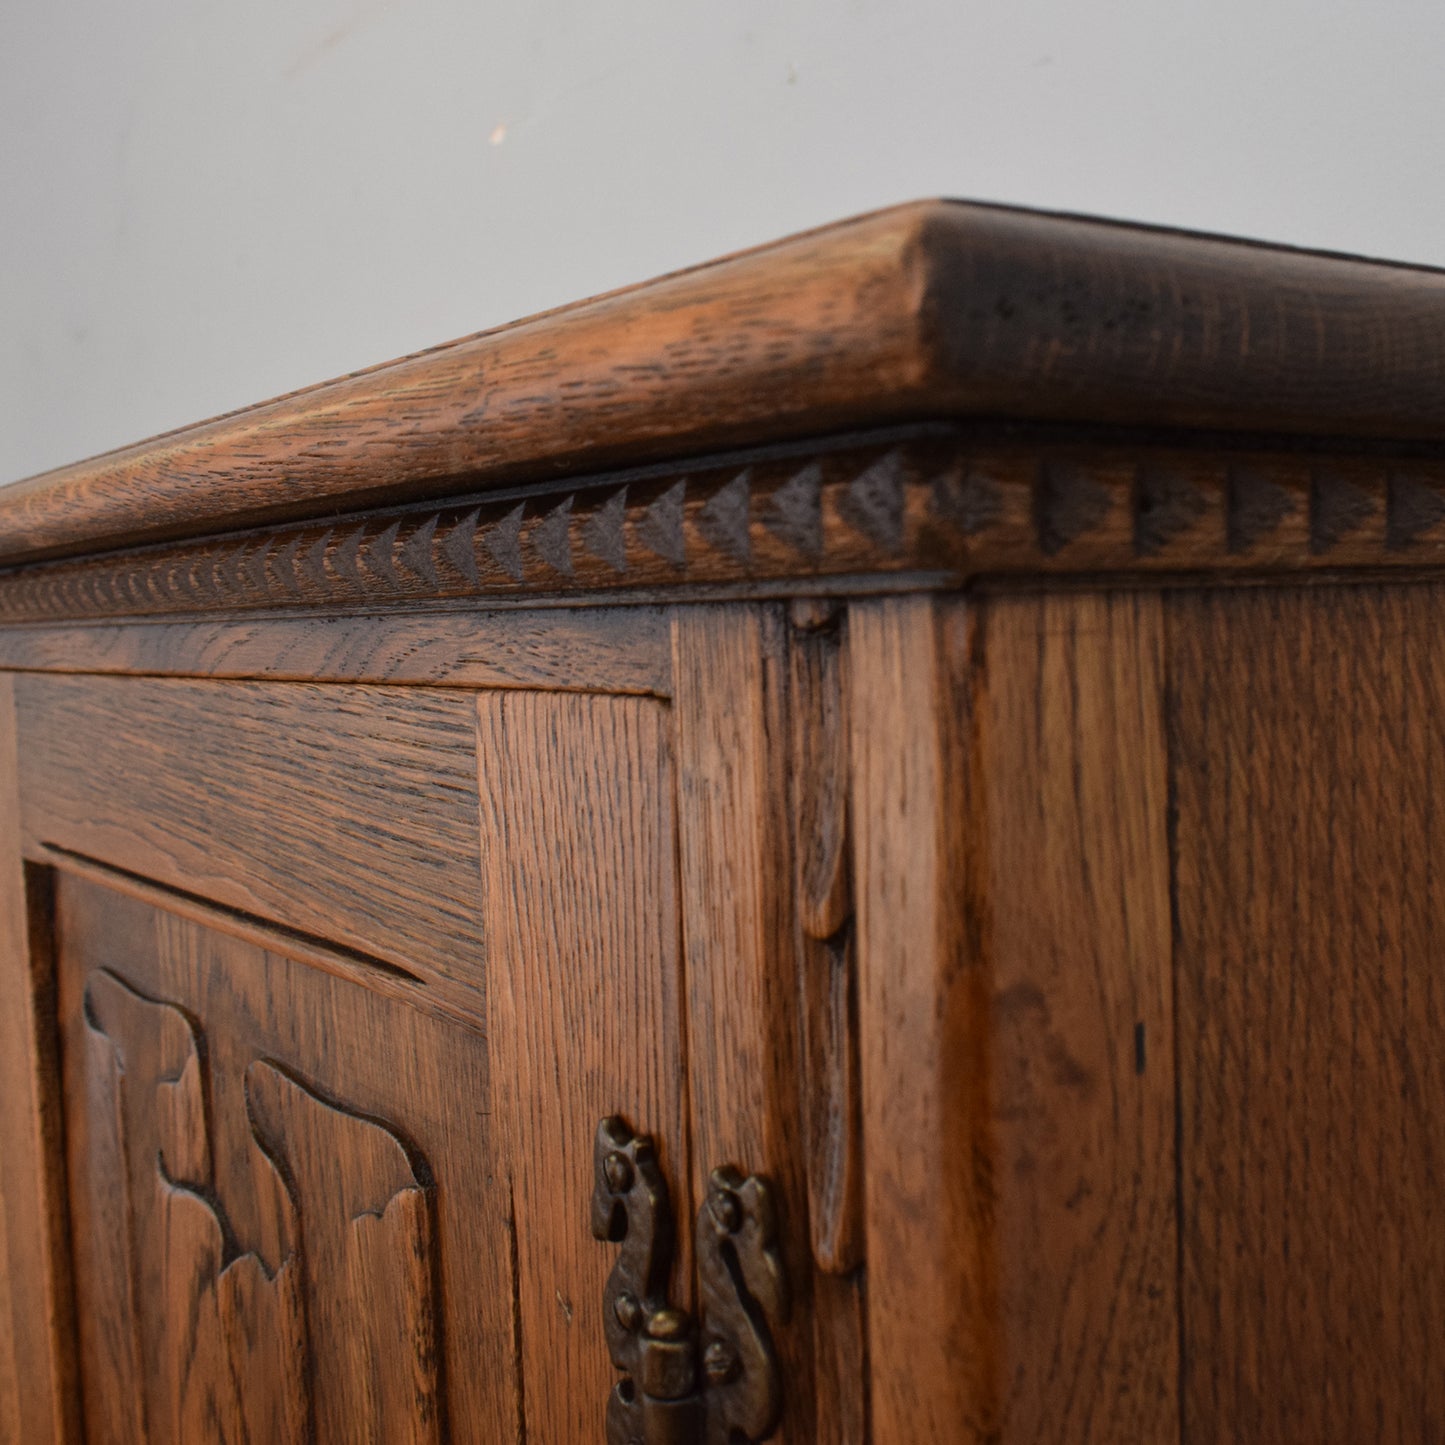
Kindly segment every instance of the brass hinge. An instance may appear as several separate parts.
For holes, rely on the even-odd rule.
[[[715,1169],[698,1217],[695,1243],[700,1296],[698,1320],[668,1304],[667,1293],[674,1260],[675,1229],[667,1185],[650,1139],[615,1116],[601,1120],[596,1136],[592,1228],[595,1237],[621,1245],[604,1293],[604,1319],[610,1357],[621,1374],[607,1407],[607,1445],[734,1445],[767,1440],[778,1424],[782,1406],[780,1378],[770,1329],[787,1318],[789,1299],[777,1243],[774,1205],[766,1181],[729,1167]]]

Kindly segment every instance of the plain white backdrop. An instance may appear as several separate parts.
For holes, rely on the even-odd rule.
[[[131,0],[0,0],[0,481],[7,481],[458,335],[851,213],[927,194],[999,199],[1445,265],[1445,8],[1435,0],[832,0]]]

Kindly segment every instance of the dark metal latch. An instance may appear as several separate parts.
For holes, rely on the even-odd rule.
[[[667,1294],[675,1251],[675,1226],[667,1188],[650,1137],[634,1133],[622,1119],[614,1115],[601,1121],[596,1135],[592,1228],[595,1237],[621,1245],[605,1289],[604,1320],[611,1359],[622,1375],[610,1396],[607,1412],[607,1445],[730,1445],[765,1441],[778,1425],[783,1400],[770,1327],[786,1320],[789,1300],[777,1242],[774,1203],[764,1180],[729,1167],[715,1169],[698,1217],[695,1243],[700,1293],[698,1319],[669,1305]]]

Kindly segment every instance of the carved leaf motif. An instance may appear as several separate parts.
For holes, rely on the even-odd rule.
[[[108,1320],[89,1333],[88,1377],[105,1400],[107,1438],[128,1445],[318,1441],[436,1442],[446,1427],[440,1389],[434,1214],[429,1173],[398,1136],[378,1122],[337,1108],[271,1062],[257,1061],[246,1070],[246,1107],[258,1164],[283,1204],[282,1236],[293,1243],[273,1273],[257,1254],[239,1250],[216,1188],[208,1111],[207,1054],[200,1025],[180,1008],[144,996],[103,969],[91,975],[86,991],[89,1108],[84,1119],[88,1160],[116,1198],[118,1227],[93,1256],[107,1275]]]
[[[120,1414],[116,1439],[155,1442],[286,1440],[303,1438],[308,1423],[302,1373],[305,1356],[299,1269],[293,1255],[272,1276],[256,1255],[237,1252],[214,1194],[201,1031],[181,1009],[143,997],[113,974],[98,970],[89,981],[84,1002],[91,1033],[92,1162],[109,1168],[123,1223],[105,1255],[106,1269],[115,1271],[117,1333],[105,1336],[106,1395]]]
[[[315,1419],[320,1440],[432,1442],[443,1438],[433,1213],[429,1177],[400,1139],[383,1125],[328,1103],[272,1062],[258,1061],[247,1068],[247,1099],[254,1132],[270,1156],[281,1162],[295,1192],[307,1282]]]
[[[110,1307],[87,1314],[80,1321],[85,1357],[88,1410],[93,1432],[112,1445],[143,1445],[146,1439],[139,1336],[131,1270],[129,1190],[126,1184],[121,1096],[121,1072],[116,1046],[92,1023],[85,1036],[86,1101],[71,1127],[92,1176],[105,1184],[115,1204],[115,1227],[101,1231],[91,1244],[87,1285]]]

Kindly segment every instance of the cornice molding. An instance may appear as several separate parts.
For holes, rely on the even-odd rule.
[[[832,586],[957,586],[985,578],[1166,576],[1217,573],[1241,579],[1276,573],[1429,567],[1445,563],[1445,461],[1346,453],[1301,453],[1053,440],[934,429],[853,439],[845,445],[715,459],[701,466],[602,476],[522,495],[371,513],[0,571],[0,623],[330,608],[365,610],[438,602],[563,599],[725,587],[826,591]]]

